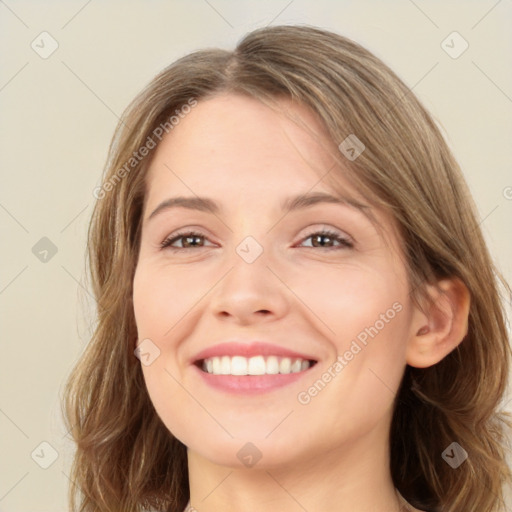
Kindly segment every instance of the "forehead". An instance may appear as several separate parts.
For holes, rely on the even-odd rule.
[[[228,189],[249,190],[266,189],[272,191],[284,187],[293,187],[302,192],[311,188],[334,166],[335,161],[330,152],[336,151],[321,122],[309,108],[286,99],[279,100],[279,107],[285,112],[277,112],[255,99],[240,95],[224,94],[198,103],[163,139],[157,148],[147,176],[148,191],[150,195],[158,194],[164,188],[172,187],[178,192],[193,192],[197,190],[222,193]],[[322,190],[332,190],[331,186],[318,183]],[[287,114],[296,119],[302,126],[288,118]]]

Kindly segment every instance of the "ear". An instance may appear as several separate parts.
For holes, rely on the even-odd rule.
[[[436,285],[427,285],[427,293],[431,300],[425,301],[421,309],[416,307],[412,318],[410,335],[406,353],[407,364],[414,367],[423,368],[432,366],[439,362],[459,345],[467,334],[470,302],[470,294],[464,283],[458,278],[440,280]]]

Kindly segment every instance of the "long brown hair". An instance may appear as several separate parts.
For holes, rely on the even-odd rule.
[[[503,485],[512,479],[505,460],[510,420],[499,408],[506,389],[510,359],[510,350],[499,286],[511,292],[493,265],[480,230],[475,208],[458,166],[433,119],[405,84],[378,58],[348,38],[307,25],[270,27],[250,32],[232,52],[219,49],[200,50],[178,60],[152,80],[127,109],[115,133],[89,231],[88,248],[92,284],[97,303],[98,324],[92,338],[68,380],[63,404],[67,424],[77,445],[71,477],[70,502],[71,511],[136,511],[151,507],[181,512],[189,499],[186,447],[167,430],[155,411],[147,391],[138,359],[132,354],[137,336],[132,299],[132,283],[138,255],[146,173],[161,132],[175,130],[185,106],[222,92],[245,94],[275,106],[277,98],[285,97],[309,106],[322,120],[330,137],[338,145],[352,133],[367,147],[354,161],[339,152],[337,157],[358,189],[391,212],[400,230],[411,286],[411,295],[416,301],[427,285],[445,277],[458,277],[469,289],[471,296],[468,333],[460,345],[439,363],[424,370],[407,366],[396,399],[390,439],[392,478],[397,489],[408,502],[421,510],[449,512],[504,512]],[[469,453],[466,461],[454,470],[441,455],[455,441]],[[144,145],[149,150],[144,158],[134,157]]]

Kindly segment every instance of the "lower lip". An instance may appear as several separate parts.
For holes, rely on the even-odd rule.
[[[197,371],[207,384],[214,388],[227,392],[238,394],[259,394],[269,392],[281,388],[297,381],[306,375],[310,374],[311,367],[304,371],[287,374],[263,375],[247,375],[243,376],[223,375],[214,375],[204,371],[194,365],[195,370]]]

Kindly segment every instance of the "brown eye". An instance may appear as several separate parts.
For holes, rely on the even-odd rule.
[[[336,247],[340,247],[353,248],[353,243],[349,239],[336,232],[334,232],[325,230],[323,231],[313,233],[304,239],[305,240],[311,239],[311,245],[308,247],[331,249],[335,249]]]
[[[194,232],[182,232],[184,233],[179,233],[167,239],[162,242],[161,247],[162,249],[166,248],[170,248],[174,250],[187,249],[193,248],[204,247],[205,236],[200,233]],[[181,239],[181,247],[173,245]]]

